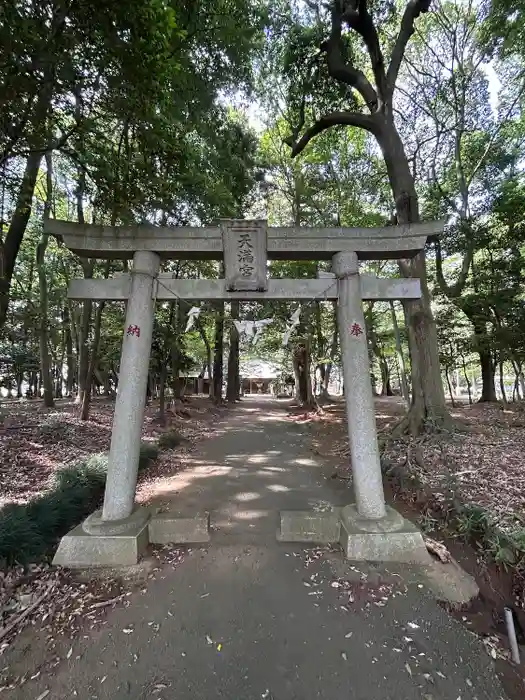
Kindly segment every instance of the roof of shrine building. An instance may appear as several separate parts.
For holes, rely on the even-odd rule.
[[[262,380],[272,380],[280,378],[283,372],[279,365],[259,358],[255,358],[248,360],[241,360],[240,364],[239,373],[240,377],[245,379]],[[196,369],[185,372],[180,372],[180,378],[199,378],[200,370]],[[209,379],[207,367],[204,374],[204,379]],[[226,372],[226,365],[224,369]]]
[[[222,231],[220,226],[198,227],[159,227],[148,224],[129,226],[112,226],[85,224],[49,219],[45,224],[45,231],[63,241],[67,248],[82,257],[113,259],[130,259],[136,251],[152,251],[167,259],[223,259]],[[269,259],[330,259],[336,252],[355,251],[360,259],[391,259],[414,256],[423,249],[429,236],[439,235],[443,230],[445,221],[435,221],[407,225],[357,228],[341,227],[328,228],[310,227],[267,227],[267,251]],[[247,226],[251,222],[242,220]]]

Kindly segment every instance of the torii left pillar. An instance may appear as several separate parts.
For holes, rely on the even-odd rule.
[[[134,253],[131,275],[131,286],[127,306],[121,357],[118,390],[115,408],[103,509],[94,513],[83,523],[62,539],[53,562],[71,567],[124,565],[135,564],[141,552],[148,543],[148,513],[140,508],[135,508],[135,496],[151,347],[155,307],[154,293],[160,262],[159,255],[148,250]]]

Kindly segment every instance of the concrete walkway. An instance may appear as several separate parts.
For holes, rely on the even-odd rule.
[[[145,589],[131,596],[129,606],[112,611],[105,626],[76,643],[70,661],[63,660],[52,677],[43,678],[9,696],[17,698],[36,698],[47,689],[52,700],[86,699],[244,700],[496,700],[503,697],[489,657],[477,639],[452,620],[424,589],[415,571],[348,564],[336,551],[278,544],[275,537],[279,509],[318,507],[348,502],[350,494],[345,484],[328,479],[334,467],[318,461],[309,450],[306,429],[286,420],[282,404],[246,400],[241,407],[225,415],[218,427],[218,436],[204,443],[187,470],[158,491],[158,501],[163,503],[177,491],[177,511],[212,510],[215,528],[209,547],[193,549],[179,567],[165,566]]]
[[[158,483],[151,499],[154,505],[165,511],[172,511],[184,516],[191,516],[203,511],[209,512],[214,543],[268,543],[277,533],[280,510],[328,510],[331,506],[346,505],[349,500],[348,488],[344,482],[329,479],[334,470],[333,465],[318,459],[309,451],[304,426],[287,419],[288,402],[262,397],[246,397],[239,408],[230,410],[218,426],[214,437],[206,441],[198,451],[190,456],[187,468],[179,474]]]

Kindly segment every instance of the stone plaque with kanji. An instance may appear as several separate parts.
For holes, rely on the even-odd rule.
[[[224,256],[226,287],[228,291],[267,291],[267,233],[266,220],[226,220],[221,222]]]

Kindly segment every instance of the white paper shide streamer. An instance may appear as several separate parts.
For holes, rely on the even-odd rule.
[[[188,317],[185,332],[189,331],[194,327],[196,319],[197,319],[201,312],[201,308],[197,307],[191,307],[188,313]]]
[[[294,329],[298,326],[300,322],[301,306],[299,306],[294,312],[288,321],[287,328],[283,336],[283,341],[282,343],[283,347],[287,346],[291,335]]]
[[[244,321],[234,320],[234,324],[240,336],[244,335],[249,339],[251,339],[251,344],[254,345],[257,343],[266,327],[274,321],[273,317],[268,319],[263,319],[255,321],[243,320]]]

